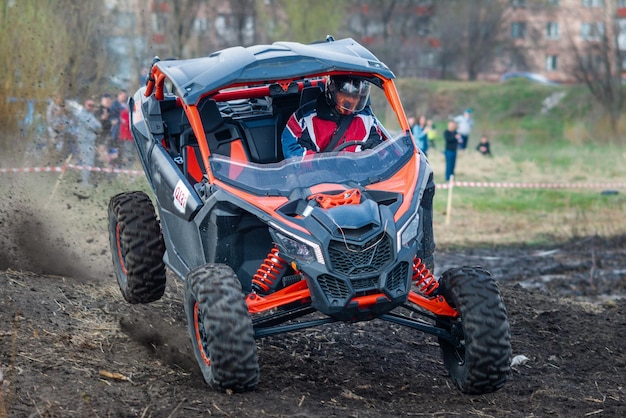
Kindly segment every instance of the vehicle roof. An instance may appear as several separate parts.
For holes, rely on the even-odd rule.
[[[170,60],[160,61],[155,64],[173,84],[181,98],[187,104],[194,104],[205,94],[233,85],[258,82],[262,83],[278,80],[290,80],[331,72],[353,72],[379,75],[387,79],[395,78],[394,74],[368,50],[351,38],[308,44],[292,42],[276,42],[270,45],[259,45],[247,47],[237,46],[218,51],[206,57],[183,60]]]

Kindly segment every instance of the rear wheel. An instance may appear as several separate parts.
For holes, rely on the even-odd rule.
[[[241,392],[253,389],[259,381],[259,369],[257,351],[253,328],[240,282],[231,268],[221,264],[207,264],[190,271],[185,280],[185,310],[194,353],[206,382],[211,388],[222,391],[229,390]]]
[[[481,394],[496,391],[504,385],[510,371],[511,349],[509,323],[506,310],[496,283],[487,271],[478,267],[464,267],[447,270],[439,280],[440,285],[439,292],[459,313],[459,317],[450,323],[442,320],[444,327],[460,341],[458,347],[441,337],[439,342],[443,355],[444,363],[457,387],[463,392],[469,394]]]
[[[163,259],[165,248],[158,221],[150,198],[144,192],[128,192],[114,196],[109,202],[108,213],[110,246],[116,275],[119,286],[125,300],[131,303],[147,303],[155,301],[161,298],[164,292],[166,284],[165,266]]]

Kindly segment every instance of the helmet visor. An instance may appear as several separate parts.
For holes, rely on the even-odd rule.
[[[350,113],[362,111],[367,104],[370,92],[370,82],[363,80],[358,80],[350,79],[344,80],[340,79],[335,81],[334,101],[338,109],[346,113]]]

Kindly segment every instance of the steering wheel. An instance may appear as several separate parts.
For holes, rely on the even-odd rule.
[[[358,146],[362,146],[366,145],[366,142],[364,141],[352,140],[354,141],[347,141],[337,147],[332,151],[337,152],[338,152],[343,150],[349,147],[354,145]]]

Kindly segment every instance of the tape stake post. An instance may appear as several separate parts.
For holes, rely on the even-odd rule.
[[[454,179],[454,175],[451,175],[449,181],[448,186],[448,198],[446,212],[446,225],[450,225],[450,221],[452,206],[452,199],[453,191]]]
[[[46,209],[50,203],[60,184],[69,165],[72,158],[72,154],[70,154],[66,160],[64,164],[61,169],[61,173],[58,178],[54,186],[48,199],[43,208]]]

